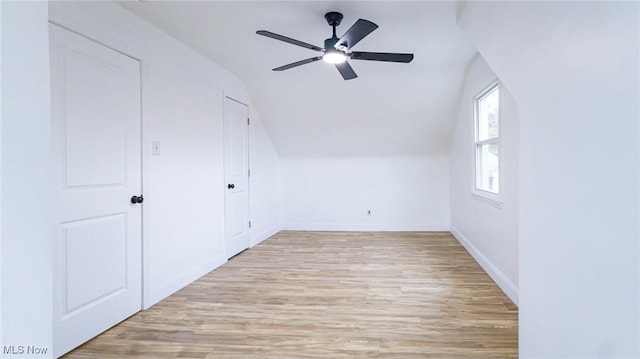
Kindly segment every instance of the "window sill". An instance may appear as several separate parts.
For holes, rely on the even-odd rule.
[[[502,209],[503,203],[500,198],[494,198],[478,192],[471,192],[471,196],[475,199],[481,202],[482,202],[499,209]]]

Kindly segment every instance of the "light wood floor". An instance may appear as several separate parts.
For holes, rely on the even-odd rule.
[[[453,237],[447,232],[302,232],[284,231],[233,258],[226,264],[146,311],[141,312],[70,353],[69,358],[143,357],[156,358],[411,358],[425,357],[440,358],[516,358],[518,353],[518,310]]]

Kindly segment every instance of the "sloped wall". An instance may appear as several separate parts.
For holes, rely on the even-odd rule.
[[[250,153],[249,157],[250,165],[250,203],[251,211],[250,215],[252,224],[251,229],[251,246],[255,246],[265,239],[276,233],[280,230],[280,205],[281,201],[280,182],[280,160],[263,125],[259,115],[253,106],[250,110],[251,125],[250,130]]]
[[[248,104],[253,118],[253,125],[250,132],[251,164],[256,167],[251,180],[251,217],[257,228],[252,233],[252,244],[258,243],[278,227],[278,197],[273,195],[272,186],[278,176],[277,157],[242,82],[226,70],[112,2],[51,2],[50,7],[50,20],[141,60],[142,75],[143,151],[143,188],[145,199],[143,214],[144,282],[144,305],[148,307],[225,262],[224,222],[223,133],[223,97],[228,96]],[[159,157],[151,154],[151,141],[160,141],[161,149]]]
[[[640,358],[640,167],[639,96],[640,4],[636,2],[468,2],[459,15],[459,24],[491,67],[511,92],[517,104],[520,116],[519,262],[520,354],[521,358]]]
[[[475,173],[474,132],[474,117],[473,98],[498,78],[491,70],[482,57],[478,55],[468,69],[465,86],[461,98],[456,127],[452,141],[450,158],[451,166],[451,232],[467,249],[514,303],[518,304],[518,192],[519,120],[516,106],[507,88],[500,84],[501,175],[500,182],[501,202],[499,206],[487,202],[472,194]]]

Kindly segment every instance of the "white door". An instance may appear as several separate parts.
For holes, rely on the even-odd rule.
[[[249,222],[249,184],[248,177],[249,173],[248,162],[248,128],[249,122],[247,106],[230,98],[224,97],[224,138],[225,214],[225,232],[227,256],[230,258],[250,246]]]
[[[141,225],[141,204],[132,202],[132,196],[141,196],[141,136],[140,63],[136,60],[54,25],[50,25],[51,54],[53,158],[55,166],[54,275],[54,355],[60,356],[140,310],[142,306]]]

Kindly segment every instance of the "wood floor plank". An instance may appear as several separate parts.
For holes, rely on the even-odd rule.
[[[518,310],[449,232],[323,232],[283,231],[247,251],[146,311],[139,313],[68,354],[68,358],[122,357],[159,358],[505,358],[518,358]]]

